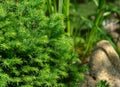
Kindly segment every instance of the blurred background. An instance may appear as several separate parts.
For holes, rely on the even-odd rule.
[[[105,39],[109,40],[115,49],[119,52],[120,44],[119,40],[120,28],[120,0],[70,0],[70,13],[69,18],[71,25],[70,23],[70,28],[71,32],[70,35],[74,37],[75,43],[75,48],[79,53],[82,59],[85,53],[85,55],[87,54],[88,56],[91,49],[92,49],[96,42],[98,42],[100,40]]]

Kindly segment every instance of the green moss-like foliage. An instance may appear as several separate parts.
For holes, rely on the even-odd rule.
[[[72,39],[68,37],[65,36],[64,29],[63,16],[58,14],[53,14],[53,15],[49,17],[45,16],[46,6],[46,0],[0,0],[0,87],[75,87],[79,81],[83,79],[83,74],[79,72],[80,70],[77,64],[77,56],[73,51],[73,46]]]

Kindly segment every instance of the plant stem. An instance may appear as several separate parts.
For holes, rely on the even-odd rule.
[[[48,3],[48,7],[49,15],[52,14],[52,5],[51,0],[48,0],[47,5]]]
[[[67,29],[67,33],[70,37],[71,33],[70,26],[69,13],[69,8],[70,0],[64,0],[65,11],[64,9],[65,12],[64,12],[67,20],[66,25]]]
[[[99,5],[97,9],[97,14],[95,19],[94,24],[90,33],[88,41],[86,51],[85,49],[84,57],[86,55],[93,45],[97,37],[97,34],[98,28],[101,22],[103,16],[105,3],[105,0],[99,0]]]
[[[63,5],[63,0],[59,0],[59,4],[58,13],[62,14],[62,13],[63,7],[62,9]]]
[[[53,1],[54,9],[54,13],[57,13],[57,5],[56,0]]]

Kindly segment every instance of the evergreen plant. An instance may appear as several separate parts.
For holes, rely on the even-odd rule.
[[[59,14],[54,14],[49,17],[45,16],[46,10],[46,0],[0,0],[0,87],[75,87],[79,81],[83,79],[83,73],[82,73],[77,61],[78,59],[77,54],[74,52],[73,47],[73,43],[71,38],[66,36],[64,30],[64,25],[63,16]]]

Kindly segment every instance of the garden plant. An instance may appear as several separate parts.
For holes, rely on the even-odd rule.
[[[46,6],[47,4],[47,0],[1,0],[0,3],[0,86],[3,87],[69,87],[78,86],[78,83],[82,80],[83,80],[84,75],[83,74],[78,61],[78,57],[77,53],[73,50],[73,41],[71,37],[67,36],[65,32],[64,31],[65,26],[64,25],[64,16],[61,14],[54,13],[48,16],[47,14],[47,10]]]
[[[107,19],[112,13],[116,13],[118,18],[120,18],[120,10],[118,7],[120,4],[114,4],[118,1],[111,0],[107,1],[108,0],[0,0],[0,87],[79,87],[82,82],[84,82],[84,73],[88,68],[85,62],[94,47],[95,44],[102,39],[108,40],[120,55],[119,50],[113,40],[108,34],[102,25],[103,21]],[[101,81],[96,85],[99,87],[109,87],[109,84],[105,81]],[[119,19],[116,23],[120,23]],[[114,3],[109,3],[113,1]]]

